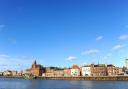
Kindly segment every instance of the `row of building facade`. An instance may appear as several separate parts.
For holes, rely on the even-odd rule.
[[[72,77],[87,76],[114,76],[121,75],[125,75],[126,73],[127,68],[125,67],[122,68],[114,66],[115,65],[109,64],[111,65],[99,64],[92,64],[79,67],[78,65],[74,65],[70,68],[66,68],[50,67],[44,67],[36,63],[36,59],[34,62],[35,63],[33,63],[31,68],[26,70],[26,71],[27,72],[23,74],[29,73],[27,74],[31,74],[37,76],[52,77]]]
[[[65,68],[51,67],[44,67],[36,63],[36,60],[35,60],[30,69],[29,69],[22,71],[19,72],[15,71],[6,71],[2,73],[0,73],[0,75],[9,76],[14,76],[19,75],[17,76],[30,75],[40,76],[47,77],[78,77],[83,76],[83,77],[87,76],[85,77],[90,76],[114,76],[123,75],[127,75],[127,68],[125,67],[122,68],[114,66],[115,65],[109,64],[111,65],[99,64],[92,64],[79,67],[78,65],[73,65],[73,66],[69,68]]]

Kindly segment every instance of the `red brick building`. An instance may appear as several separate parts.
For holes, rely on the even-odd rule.
[[[36,63],[36,59],[34,62],[35,63],[33,63],[31,68],[30,69],[30,74],[37,76],[42,76],[43,71],[44,73],[44,68],[40,65]]]
[[[94,76],[107,76],[107,69],[105,65],[106,64],[99,64],[97,65],[91,64],[91,75]]]
[[[107,65],[107,75],[110,76],[114,76],[115,74],[115,66],[111,64],[109,65]]]

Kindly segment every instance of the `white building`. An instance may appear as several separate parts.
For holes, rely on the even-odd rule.
[[[74,77],[79,77],[80,75],[80,70],[79,66],[75,65],[74,64],[70,70],[71,70],[71,76]]]
[[[42,73],[42,77],[45,77],[46,76],[45,73]]]
[[[128,68],[128,59],[125,59],[125,63],[127,70]]]
[[[91,76],[91,67],[87,65],[88,66],[84,66],[80,69],[82,69],[82,76]]]
[[[4,71],[3,75],[6,76],[12,76],[12,72],[9,70],[5,71]]]
[[[23,72],[24,71],[17,71],[17,75],[20,76],[22,76]]]

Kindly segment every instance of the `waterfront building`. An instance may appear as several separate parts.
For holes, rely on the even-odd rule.
[[[3,76],[3,72],[0,72],[0,76]]]
[[[44,68],[40,65],[36,63],[36,59],[34,62],[35,63],[33,63],[31,68],[29,69],[30,73],[31,74],[37,76],[42,76],[43,71],[44,73]]]
[[[73,65],[71,69],[71,75],[72,77],[76,77],[80,76],[80,71],[81,73],[79,66],[75,65]]]
[[[114,72],[116,76],[117,75],[119,74],[119,67],[115,67],[115,68]]]
[[[23,71],[21,70],[22,71],[17,71],[17,76],[22,76],[23,75]]]
[[[115,73],[115,75],[124,75],[123,68],[119,67],[115,67],[115,71],[114,69]]]
[[[82,76],[91,76],[91,66],[89,65],[85,65],[87,66],[82,66],[81,68]]]
[[[98,65],[91,64],[91,76],[107,76],[107,69],[105,64],[96,64]]]
[[[128,69],[125,67],[123,67],[122,70],[126,76],[127,74],[128,76]]]
[[[124,74],[123,69],[124,68],[119,67],[119,75],[123,75]]]
[[[64,70],[62,69],[58,69],[54,71],[54,77],[63,77],[64,75]]]
[[[128,68],[128,59],[125,59],[125,63],[127,70]]]
[[[27,69],[22,71],[22,75],[30,75],[30,69]]]
[[[64,77],[71,77],[71,72],[70,68],[64,68]]]
[[[42,77],[45,77],[46,76],[45,73],[42,73]]]
[[[54,67],[46,67],[45,70],[45,74],[43,74],[47,77],[54,77],[54,72],[56,68]]]
[[[3,75],[6,76],[12,76],[12,72],[9,70],[5,71],[4,71]]]
[[[107,75],[110,76],[114,76],[115,74],[115,66],[111,64],[107,65]]]
[[[12,76],[17,76],[17,71],[10,71],[12,72]]]

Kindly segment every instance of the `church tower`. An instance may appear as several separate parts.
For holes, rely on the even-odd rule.
[[[36,68],[37,63],[36,60],[35,60],[32,65],[32,68]]]
[[[38,76],[42,76],[42,74],[44,70],[42,66],[38,64],[37,63],[35,59],[30,70],[30,73],[33,75]]]
[[[37,65],[35,64],[37,64],[36,61],[36,59],[33,64]]]

